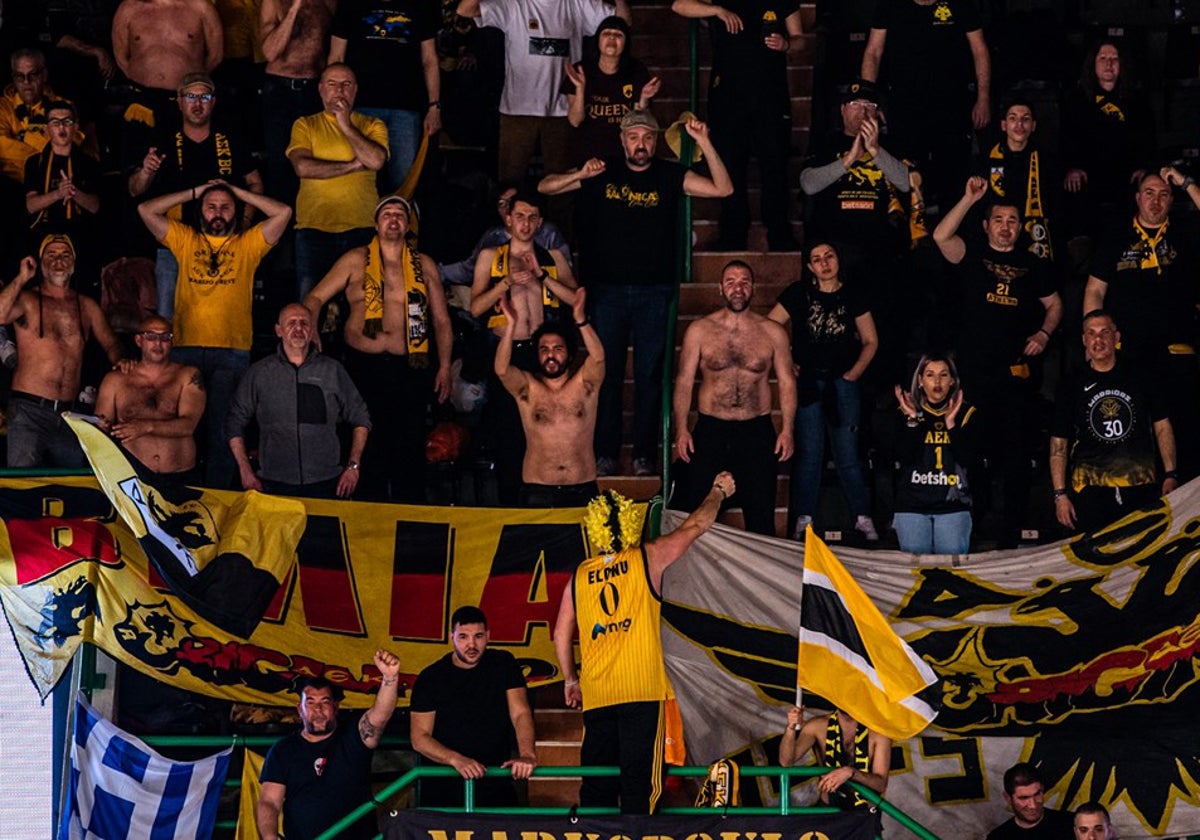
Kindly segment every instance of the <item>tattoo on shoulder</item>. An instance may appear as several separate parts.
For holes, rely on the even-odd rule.
[[[188,384],[202,391],[204,390],[204,386],[202,374],[199,370],[194,370],[189,380]]]
[[[359,719],[358,729],[361,738],[365,741],[374,739],[378,733],[378,729],[369,719],[368,714],[364,713]]]

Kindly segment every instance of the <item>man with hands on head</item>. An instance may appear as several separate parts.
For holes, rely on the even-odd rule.
[[[478,780],[475,786],[475,804],[489,807],[518,805],[516,792],[510,780],[483,777],[488,765],[510,769],[512,779],[528,779],[537,764],[533,721],[523,672],[510,652],[487,648],[490,637],[485,614],[476,607],[466,606],[456,609],[451,619],[452,651],[422,671],[414,687],[410,707],[410,739],[414,749],[430,761],[454,767],[462,778]],[[462,807],[464,786],[459,779],[430,779],[423,780],[420,803],[424,807]],[[517,758],[510,757],[515,739]]]
[[[663,573],[714,523],[722,503],[736,492],[736,484],[730,472],[718,473],[704,502],[673,531],[641,546],[640,539],[643,512],[627,499],[610,490],[590,501],[585,522],[590,548],[598,554],[581,562],[563,593],[553,635],[557,659],[564,681],[564,701],[569,708],[582,708],[585,728],[580,760],[582,766],[620,765],[620,778],[585,778],[580,790],[581,806],[613,806],[619,802],[622,814],[653,814],[662,790],[663,770],[664,704],[669,688],[659,639]],[[582,671],[576,670],[573,639],[578,631]]]
[[[261,792],[256,808],[256,824],[263,840],[313,840],[358,806],[371,800],[371,758],[397,705],[400,661],[392,652],[376,650],[373,662],[380,675],[380,686],[373,705],[360,716],[356,728],[339,727],[337,717],[343,689],[323,677],[308,677],[299,687],[300,700],[297,707],[302,723],[302,730],[277,742],[266,756],[260,776]],[[369,814],[338,836],[350,840],[366,840],[377,835],[376,820]],[[282,814],[283,833],[277,827]]]
[[[834,768],[819,778],[818,787],[821,802],[846,809],[868,807],[868,802],[850,788],[842,789],[849,780],[864,785],[882,796],[886,793],[891,760],[891,739],[869,730],[844,711],[838,710],[829,715],[817,716],[804,722],[804,706],[793,706],[788,712],[788,724],[780,743],[779,762],[782,767],[795,766],[811,749],[819,766]]]

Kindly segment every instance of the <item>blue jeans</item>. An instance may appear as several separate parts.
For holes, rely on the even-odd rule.
[[[204,477],[206,486],[222,489],[235,487],[236,463],[229,448],[225,424],[228,407],[238,383],[249,367],[249,351],[226,348],[202,347],[177,347],[172,350],[171,361],[199,368],[207,391],[207,402],[203,419],[205,430],[205,466]]]
[[[634,389],[633,457],[652,459],[656,453],[660,430],[658,420],[663,391],[662,372],[666,343],[668,308],[675,288],[673,284],[639,285],[594,284],[589,289],[590,318],[603,346],[605,355],[605,378],[600,392],[595,439],[596,457],[619,458],[622,423],[622,396],[627,350],[632,336]]]
[[[424,127],[424,118],[422,114],[412,111],[393,109],[361,108],[360,113],[379,119],[385,123],[388,136],[389,158],[382,171],[381,194],[394,192],[403,182],[415,159]]]
[[[158,314],[169,321],[173,321],[175,293],[179,270],[178,262],[172,252],[168,249],[160,247],[157,251],[155,266],[156,298],[156,306]]]
[[[342,255],[353,248],[367,246],[374,235],[373,228],[357,228],[335,233],[322,231],[312,228],[297,228],[295,234],[295,265],[297,288],[296,301],[300,302],[325,275]]]
[[[894,514],[893,525],[896,531],[902,551],[919,554],[965,554],[969,552],[973,518],[968,510],[948,513],[934,514],[899,512]]]
[[[828,380],[817,380],[818,399],[807,405],[801,405],[797,411],[795,427],[797,455],[793,463],[791,494],[792,517],[803,515],[812,516],[816,513],[824,455],[825,434],[827,428],[841,487],[852,514],[856,516],[869,514],[869,499],[858,452],[858,438],[860,415],[860,393],[858,383],[839,378]],[[835,412],[835,416],[826,416],[827,411]]]

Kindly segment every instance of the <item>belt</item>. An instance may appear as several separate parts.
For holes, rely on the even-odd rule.
[[[55,412],[66,410],[74,410],[76,404],[76,400],[52,400],[25,392],[14,390],[10,392],[10,399],[18,400],[30,403],[43,408],[47,408]]]
[[[264,75],[273,82],[289,88],[293,90],[302,90],[316,83],[317,79],[313,78],[304,78],[286,77],[268,73]]]

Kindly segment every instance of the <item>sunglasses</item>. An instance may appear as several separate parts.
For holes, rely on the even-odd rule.
[[[70,128],[76,126],[76,120],[72,118],[56,118],[47,120],[47,125],[51,127],[65,127]]]
[[[202,102],[207,104],[214,99],[214,93],[196,93],[188,92],[182,94],[183,99],[190,103]]]
[[[42,68],[27,73],[15,72],[12,73],[12,80],[18,83],[22,83],[30,81],[34,81],[41,77],[44,73],[46,69]]]

